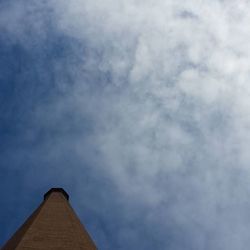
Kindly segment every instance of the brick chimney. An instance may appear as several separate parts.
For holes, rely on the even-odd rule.
[[[44,196],[44,200],[40,205],[18,230],[16,232],[3,247],[2,250],[45,250],[97,250],[96,246],[83,226],[69,203],[69,196],[63,188],[51,188]]]

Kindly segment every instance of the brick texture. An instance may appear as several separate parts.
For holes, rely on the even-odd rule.
[[[40,206],[34,212],[5,245],[2,250],[57,250],[97,250],[96,246],[79,220],[76,215],[65,196],[62,192],[52,190]]]

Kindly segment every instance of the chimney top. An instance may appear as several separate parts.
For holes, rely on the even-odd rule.
[[[54,192],[58,192],[62,193],[67,200],[69,200],[69,196],[67,192],[62,188],[51,188],[49,191],[44,194],[44,200],[46,200],[49,196],[50,194]]]

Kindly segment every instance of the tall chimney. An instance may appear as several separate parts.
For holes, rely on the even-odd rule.
[[[69,203],[69,196],[63,188],[51,188],[44,196],[44,200],[40,205],[18,230],[16,232],[2,248],[2,250],[36,250],[34,249],[41,250],[97,250],[96,246],[83,226]]]

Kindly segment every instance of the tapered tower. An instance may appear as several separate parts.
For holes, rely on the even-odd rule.
[[[61,188],[51,188],[44,196],[44,200],[41,204],[2,248],[2,250],[60,250],[97,250],[96,246],[83,226],[70,205],[68,200],[69,198],[68,194]]]

